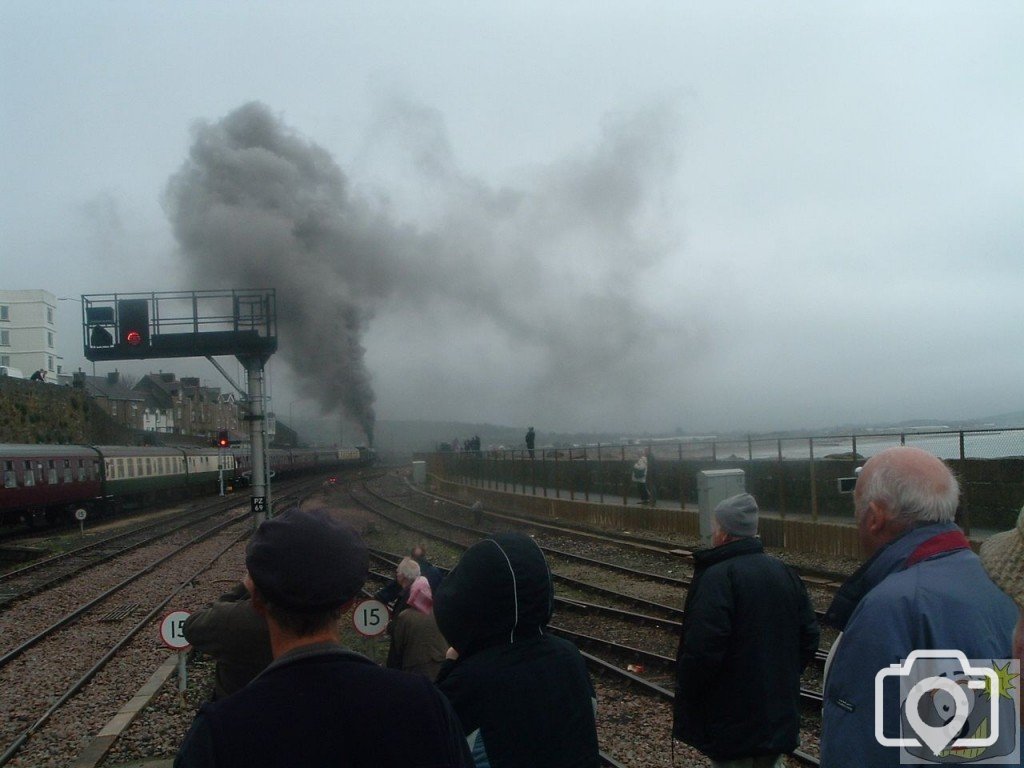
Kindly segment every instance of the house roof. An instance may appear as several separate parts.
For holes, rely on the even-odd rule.
[[[109,377],[85,376],[85,389],[90,396],[106,398],[110,400],[144,402],[145,398],[143,394],[125,386],[120,380],[112,381]]]

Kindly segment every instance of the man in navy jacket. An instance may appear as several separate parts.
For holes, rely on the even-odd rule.
[[[695,553],[695,573],[686,600],[677,660],[673,736],[709,755],[714,765],[749,759],[747,765],[768,768],[780,763],[780,756],[797,748],[799,741],[800,676],[805,665],[813,658],[819,644],[819,629],[803,583],[784,563],[764,553],[762,542],[756,538],[759,511],[754,497],[745,493],[728,498],[714,509],[713,548]]]
[[[383,668],[340,645],[338,622],[345,604],[360,591],[368,570],[367,548],[353,529],[332,519],[327,512],[294,511],[262,523],[248,545],[246,586],[251,590],[255,610],[266,616],[275,661],[243,690],[201,709],[174,762],[176,768],[242,766],[249,768],[328,768],[377,768],[386,764],[407,768],[467,768],[472,765],[459,723],[447,701],[425,677]]]

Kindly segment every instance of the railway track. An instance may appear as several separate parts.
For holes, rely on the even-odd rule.
[[[556,583],[568,588],[562,591],[559,598],[566,608],[589,613],[616,615],[619,619],[640,625],[649,624],[659,626],[677,636],[683,616],[682,608],[649,600],[558,573],[554,569],[565,550],[551,548],[537,542],[552,564],[552,577]],[[366,490],[375,500],[394,506],[404,512],[467,535],[473,542],[487,536],[491,532],[443,519],[414,509],[373,491]],[[465,550],[468,544],[455,541],[432,530],[400,520],[367,503],[357,495],[353,495],[354,500],[377,514],[424,537],[428,537]],[[647,580],[651,577],[651,573],[579,555],[562,559],[612,571]],[[575,597],[580,594],[598,595],[614,602],[617,606],[604,605]],[[815,656],[815,663],[822,667],[827,656],[827,650],[820,650]],[[667,581],[672,586],[676,586],[672,580]],[[666,580],[654,579],[664,584]]]
[[[592,671],[601,675],[611,675],[665,701],[671,702],[674,698],[673,688],[675,658],[565,628],[559,625],[557,620],[548,625],[549,631],[573,642],[580,650]],[[390,580],[395,566],[403,556],[371,547],[370,552],[372,560],[389,567],[388,571],[371,570],[371,577],[383,584]],[[555,595],[556,619],[560,611],[580,609],[598,609],[599,614],[604,606],[588,606]],[[803,687],[800,692],[801,701],[810,708],[821,710],[821,692]],[[799,750],[791,756],[804,765],[818,765],[818,760],[813,755]],[[601,764],[611,766],[625,765],[603,751]],[[647,668],[657,668],[661,673],[652,677]],[[612,608],[615,615],[623,613]]]
[[[99,675],[109,675],[110,664],[126,653],[161,654],[150,639],[136,639],[142,630],[153,627],[161,612],[202,573],[211,567],[252,533],[251,514],[247,511],[214,522],[208,519],[224,512],[212,511],[188,522],[191,532],[179,526],[162,533],[173,541],[160,543],[147,551],[133,545],[134,558],[144,557],[146,552],[154,553],[145,566],[66,611],[53,613],[53,620],[39,631],[9,647],[0,658],[0,705],[11,717],[0,726],[0,766],[5,765],[29,747],[36,750],[50,747],[32,746],[44,732],[43,744],[65,741],[66,736],[54,735],[50,721],[70,716],[63,713],[78,706],[76,701]],[[290,490],[277,496],[279,509],[296,503],[304,494],[320,488],[320,483],[306,480],[290,484]],[[37,589],[34,597],[26,596],[7,611],[16,606],[22,619],[38,602],[40,614],[54,608],[51,590],[41,595]],[[125,661],[112,667],[132,670],[136,666]],[[84,568],[78,575],[90,575],[94,569]],[[144,663],[142,669],[150,669],[152,664]],[[36,764],[34,756],[27,764]]]
[[[674,542],[659,540],[654,538],[623,533],[612,534],[583,526],[572,526],[564,524],[554,524],[549,521],[529,515],[484,510],[482,514],[493,519],[588,539],[616,544],[642,551],[678,557],[689,563],[693,563],[693,551]],[[845,574],[802,566],[790,566],[801,576],[807,585],[832,590],[836,589],[848,578]],[[406,483],[409,493],[432,499],[436,499],[460,507],[468,512],[472,512],[472,507],[450,498],[430,493]]]
[[[98,566],[135,549],[148,545],[170,534],[187,528],[222,512],[239,503],[237,499],[221,500],[186,510],[179,516],[145,524],[53,556],[38,560],[0,575],[0,607],[15,600],[27,597],[54,586],[90,568]]]
[[[427,498],[444,502],[466,516],[487,516],[521,527],[535,527],[565,535],[589,539],[641,551],[647,554],[656,554],[687,562],[692,565],[692,552],[667,543],[660,545],[652,544],[651,540],[637,541],[639,537],[631,536],[619,537],[577,528],[539,522],[532,518],[476,510],[463,504],[417,490],[407,485],[411,494],[418,494]],[[691,579],[674,577],[599,560],[545,545],[540,546],[550,556],[614,570],[639,578],[684,589],[689,587]],[[427,520],[479,538],[489,535],[490,531],[442,519],[380,495],[367,486],[365,491],[378,499]],[[832,590],[838,583],[816,576],[809,577],[802,576],[809,585]],[[824,616],[824,611],[815,609],[816,616],[820,621]]]

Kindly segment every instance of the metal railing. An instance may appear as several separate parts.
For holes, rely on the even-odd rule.
[[[747,490],[755,495],[763,509],[780,514],[818,518],[852,520],[851,496],[839,492],[838,479],[851,476],[868,457],[895,445],[914,445],[945,459],[960,479],[962,491],[958,519],[964,528],[1002,529],[1012,527],[1024,498],[1024,428],[1007,429],[890,431],[855,435],[725,439],[713,438],[634,441],[628,444],[525,448],[435,454],[443,476],[481,487],[573,500],[629,503],[634,494],[629,470],[642,451],[649,455],[648,483],[658,499],[678,501],[680,508],[697,503],[697,472],[708,469],[743,468]]]

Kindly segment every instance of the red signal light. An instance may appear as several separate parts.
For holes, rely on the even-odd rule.
[[[142,336],[139,331],[135,330],[130,330],[126,335],[125,339],[128,344],[132,346],[139,346],[142,342]]]

